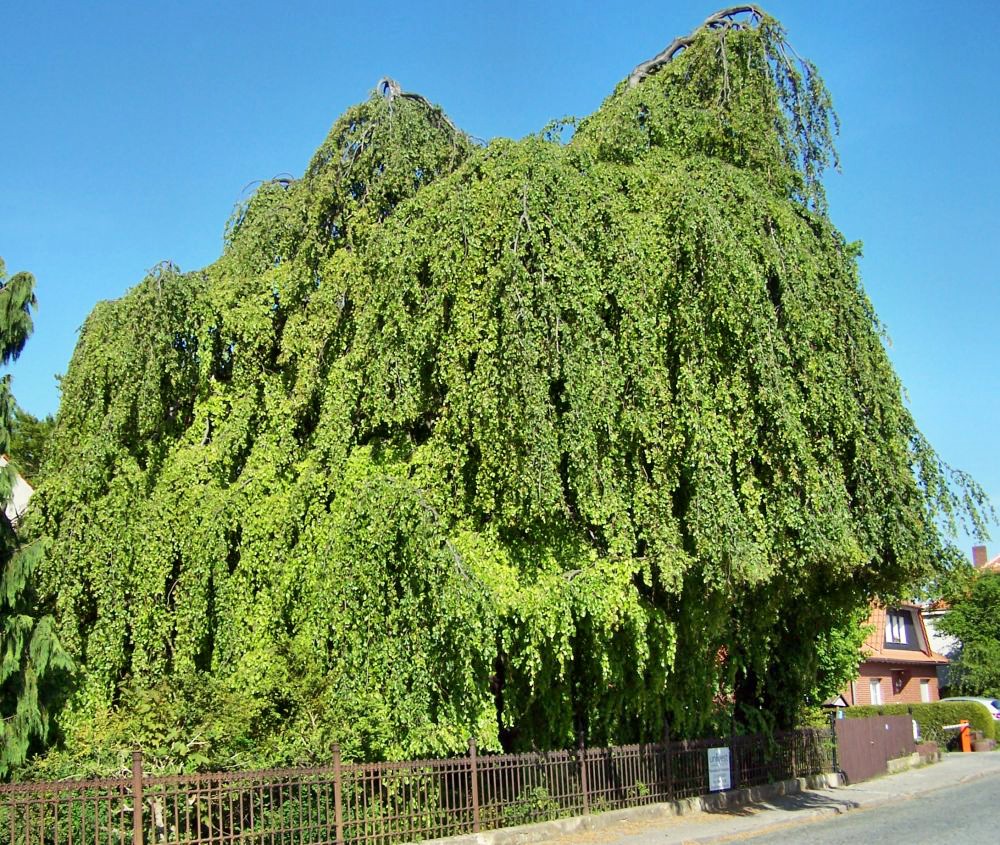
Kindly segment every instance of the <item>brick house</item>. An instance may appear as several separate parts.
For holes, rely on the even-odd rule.
[[[947,665],[948,659],[932,649],[919,605],[906,603],[889,608],[873,606],[867,624],[874,627],[864,644],[858,679],[850,683],[841,694],[849,705],[931,702],[939,700],[938,667]]]

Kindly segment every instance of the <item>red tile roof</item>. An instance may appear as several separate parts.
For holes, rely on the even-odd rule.
[[[885,607],[873,606],[867,624],[874,626],[872,631],[866,639],[863,649],[863,660],[872,662],[948,664],[949,660],[944,656],[933,651],[930,646],[928,637],[919,606],[911,604],[902,604],[895,606],[901,610],[910,610],[916,626],[919,628],[918,634],[922,638],[923,650],[912,650],[886,647],[886,638],[885,634],[887,611]]]

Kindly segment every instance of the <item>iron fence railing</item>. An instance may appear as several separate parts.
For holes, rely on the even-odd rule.
[[[728,781],[731,789],[831,771],[833,738],[831,730],[802,730],[772,735],[500,755],[479,755],[473,741],[467,756],[455,759],[373,763],[343,763],[336,748],[331,766],[166,776],[144,774],[141,753],[135,752],[130,778],[0,785],[0,827],[11,845],[293,845],[391,845],[700,795],[709,792],[709,749],[728,748]]]

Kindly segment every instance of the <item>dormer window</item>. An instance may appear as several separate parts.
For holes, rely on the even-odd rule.
[[[901,611],[891,611],[887,614],[886,635],[886,642],[892,644],[899,644],[904,645],[908,643],[907,635],[906,616],[907,614]]]

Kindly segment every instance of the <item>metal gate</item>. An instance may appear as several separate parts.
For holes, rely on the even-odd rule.
[[[840,768],[849,783],[856,783],[887,772],[889,760],[915,753],[912,718],[907,715],[851,719],[838,719],[835,723],[838,759]]]

